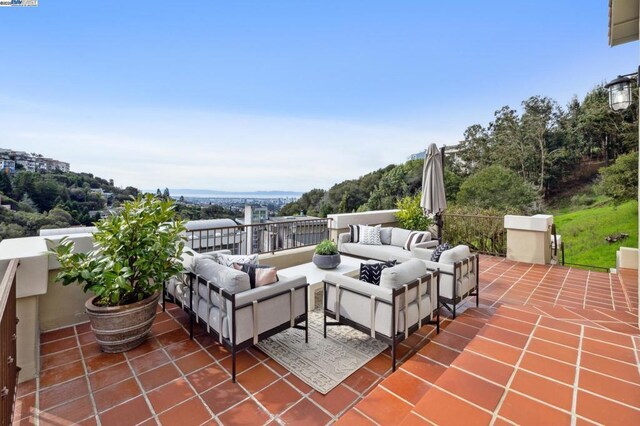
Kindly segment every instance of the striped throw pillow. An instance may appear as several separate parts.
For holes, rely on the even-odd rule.
[[[428,241],[430,236],[430,232],[418,231],[411,231],[403,247],[404,250],[410,251],[412,246],[413,246],[424,241]]]
[[[350,242],[354,243],[358,243],[360,239],[360,226],[362,225],[349,225],[350,238]]]

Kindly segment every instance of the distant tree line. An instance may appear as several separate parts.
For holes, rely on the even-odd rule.
[[[596,177],[600,168],[614,162],[617,157],[627,154],[637,157],[638,135],[638,102],[636,92],[633,105],[623,112],[612,112],[608,105],[608,91],[602,86],[597,86],[580,101],[575,96],[565,108],[549,97],[534,96],[522,102],[520,111],[506,105],[495,112],[493,121],[485,126],[476,124],[467,128],[457,154],[460,158],[447,157],[444,174],[447,199],[454,209],[524,212],[539,210],[555,196],[560,196],[562,189]],[[323,217],[328,214],[396,208],[400,199],[407,197],[415,197],[421,190],[423,160],[411,160],[401,165],[391,165],[353,180],[348,180],[335,185],[328,190],[314,189],[302,195],[300,199],[283,207],[282,214],[290,215],[302,212]],[[624,172],[608,173],[616,176],[617,182],[633,174],[632,161],[624,161]],[[607,191],[604,181],[600,186],[604,194],[615,199],[612,190]],[[615,188],[618,194],[628,194],[634,191]],[[601,173],[606,181],[607,172],[602,168]],[[628,184],[637,187],[637,178]]]
[[[31,172],[21,169],[13,175],[0,172],[0,193],[2,204],[11,207],[0,209],[0,239],[36,235],[39,229],[54,228],[82,225],[90,225],[101,217],[99,212],[106,208],[109,201],[112,207],[116,207],[124,201],[139,194],[135,187],[117,188],[111,180],[106,180],[88,173],[60,172]],[[107,200],[102,193],[111,194],[112,199]]]

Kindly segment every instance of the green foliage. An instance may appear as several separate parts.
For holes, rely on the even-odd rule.
[[[400,211],[395,214],[401,227],[405,229],[426,231],[434,222],[430,217],[426,216],[420,204],[421,193],[414,196],[408,196],[401,199],[397,202],[397,207]]]
[[[554,222],[565,246],[565,262],[570,263],[611,268],[616,266],[616,252],[621,246],[628,247],[638,247],[638,203],[636,199],[614,206],[596,207],[563,214],[555,214]],[[618,233],[628,233],[630,237],[611,244],[605,240],[607,236]]]
[[[463,182],[464,182],[465,178],[459,173],[454,172],[450,167],[445,166],[444,173],[444,177],[445,195],[448,203],[450,204],[455,203],[457,199],[457,195]]]
[[[503,227],[504,219],[504,214],[515,213],[512,211],[500,211],[492,208],[486,209],[455,206],[457,207],[450,207],[445,213],[443,219],[443,227],[442,234],[443,240],[453,245],[467,245],[474,251],[502,256],[506,255],[506,234]]]
[[[631,153],[620,156],[614,164],[600,169],[600,173],[603,177],[599,187],[600,192],[618,202],[636,198],[638,194],[638,152],[631,152]]]
[[[319,255],[333,255],[338,254],[338,249],[336,243],[330,240],[326,239],[325,239],[318,244],[315,249],[315,253]]]
[[[161,289],[164,281],[180,273],[183,267],[181,263],[184,245],[184,238],[181,234],[185,229],[181,221],[176,219],[172,200],[163,200],[147,195],[125,203],[122,213],[104,219],[96,224],[98,229],[94,236],[96,249],[88,253],[73,253],[74,243],[65,237],[50,253],[56,256],[61,265],[61,270],[55,278],[64,285],[79,283],[85,292],[93,292],[97,297],[96,304],[104,306],[114,306],[134,303],[150,296]]]
[[[8,173],[6,173],[2,171],[0,171],[0,193],[5,194],[3,195],[11,196],[13,192],[13,188]]]
[[[461,157],[471,175],[491,165],[500,165],[517,173],[523,179],[536,187],[541,195],[547,199],[574,181],[574,173],[579,170],[580,164],[585,161],[613,159],[636,148],[638,130],[637,109],[637,93],[634,91],[634,104],[622,113],[612,112],[608,106],[607,89],[598,85],[586,95],[581,103],[576,97],[564,109],[548,97],[532,96],[521,103],[521,113],[508,106],[503,107],[495,112],[494,120],[485,127],[478,124],[467,127],[461,147]]]
[[[495,165],[487,167],[471,176],[462,184],[457,197],[458,204],[466,206],[484,209],[511,210],[526,212],[531,209],[532,205],[537,198],[533,187],[514,172],[502,166]]]

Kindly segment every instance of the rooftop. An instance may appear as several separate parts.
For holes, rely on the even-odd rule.
[[[480,261],[481,305],[476,309],[474,298],[454,322],[444,313],[441,332],[437,336],[433,326],[425,326],[400,344],[401,367],[391,375],[389,351],[383,352],[326,395],[319,394],[255,347],[239,353],[237,384],[230,383],[230,354],[200,327],[192,341],[187,333],[188,316],[173,304],[158,315],[150,338],[142,346],[123,354],[102,354],[87,323],[41,334],[41,376],[19,386],[14,424],[118,424],[201,424],[209,422],[227,424],[367,424],[492,423],[598,423],[636,423],[640,417],[640,332],[638,328],[638,276],[636,270],[621,270],[619,275],[547,265],[532,265],[484,255]]]

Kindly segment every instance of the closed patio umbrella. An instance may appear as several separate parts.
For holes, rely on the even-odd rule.
[[[420,205],[424,210],[426,214],[435,214],[438,231],[438,239],[441,239],[442,225],[442,213],[447,207],[444,185],[444,180],[441,153],[435,144],[431,144],[427,150],[423,170],[422,193]]]

